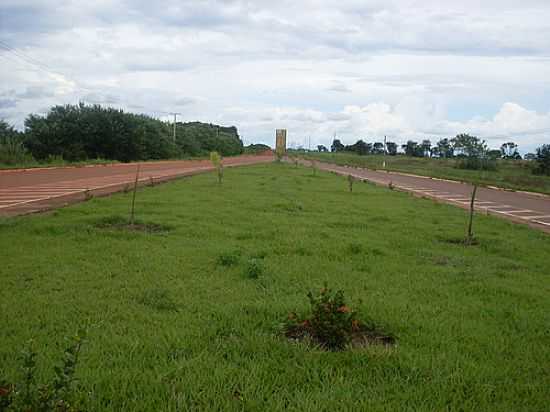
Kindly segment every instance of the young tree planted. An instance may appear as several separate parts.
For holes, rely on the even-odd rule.
[[[223,167],[222,158],[218,152],[211,152],[210,155],[210,159],[212,163],[216,170],[218,178],[218,183],[220,184],[222,183],[223,175]]]

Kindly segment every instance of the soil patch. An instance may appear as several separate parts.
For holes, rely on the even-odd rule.
[[[393,346],[396,342],[395,337],[364,325],[359,325],[351,333],[349,337],[349,342],[346,348],[362,348],[373,345]],[[292,341],[310,343],[324,350],[331,351],[335,351],[316,338],[315,333],[306,321],[291,328],[286,328],[284,333],[286,338]]]
[[[172,229],[170,226],[151,222],[145,222],[136,220],[131,224],[127,219],[117,216],[102,219],[95,223],[95,227],[102,229],[134,232],[157,233],[161,233],[169,231]]]

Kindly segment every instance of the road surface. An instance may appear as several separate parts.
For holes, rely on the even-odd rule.
[[[377,184],[387,186],[391,182],[396,189],[413,193],[418,196],[430,198],[464,208],[469,208],[473,186],[467,183],[392,172],[377,171],[368,169],[340,166],[332,164],[317,162],[318,167],[323,170],[331,171],[343,175],[352,175],[358,179],[371,181]],[[519,223],[523,223],[533,227],[550,233],[550,196],[532,193],[508,191],[497,188],[479,187],[476,194],[475,209],[481,212],[501,217]]]
[[[79,167],[63,167],[5,170],[0,170],[0,216],[9,216],[32,213],[51,209],[84,200],[92,196],[100,196],[124,190],[132,186],[135,179],[138,163],[99,165]],[[140,162],[139,185],[152,184],[176,178],[213,170],[211,162],[207,160],[186,160],[176,161]],[[262,155],[229,157],[223,159],[224,166],[228,167],[273,161],[273,156],[269,154]]]

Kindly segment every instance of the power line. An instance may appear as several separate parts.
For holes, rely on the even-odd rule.
[[[95,92],[93,90],[83,86],[79,85],[79,82],[60,72],[53,69],[46,64],[10,46],[6,43],[0,40],[0,49],[5,51],[18,58],[23,62],[31,66],[39,71],[44,73],[54,78],[55,81],[61,82],[72,83],[73,88],[82,92],[91,93]]]

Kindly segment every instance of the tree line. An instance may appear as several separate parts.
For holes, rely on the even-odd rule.
[[[76,105],[58,105],[51,108],[45,116],[29,115],[24,122],[25,128],[24,132],[19,132],[5,122],[0,120],[0,161],[17,163],[26,156],[31,156],[38,161],[45,161],[52,157],[70,161],[80,161],[90,159],[99,159],[114,160],[125,162],[139,160],[163,159],[205,155],[214,150],[225,156],[242,154],[244,149],[236,127],[226,127],[198,122],[176,123],[176,134],[174,139],[173,125],[143,114],[128,113],[118,109],[80,103]],[[18,155],[14,157],[14,148]]]
[[[485,141],[468,134],[459,134],[452,138],[442,138],[434,144],[428,138],[420,142],[409,140],[400,146],[404,155],[413,157],[454,158],[458,159],[457,167],[471,169],[495,169],[497,159],[511,159],[518,160],[522,159],[518,146],[515,142],[507,142],[502,144],[499,149],[489,149]],[[377,155],[386,154],[390,156],[398,155],[399,144],[392,142],[378,142],[370,143],[360,139],[351,145],[345,145],[338,139],[334,139],[330,148],[330,152],[347,152],[363,155]],[[532,172],[539,174],[550,174],[550,145],[543,145],[533,153],[527,153],[523,158],[527,160],[535,160],[537,165]],[[317,146],[318,152],[329,152],[327,147],[321,145]]]

